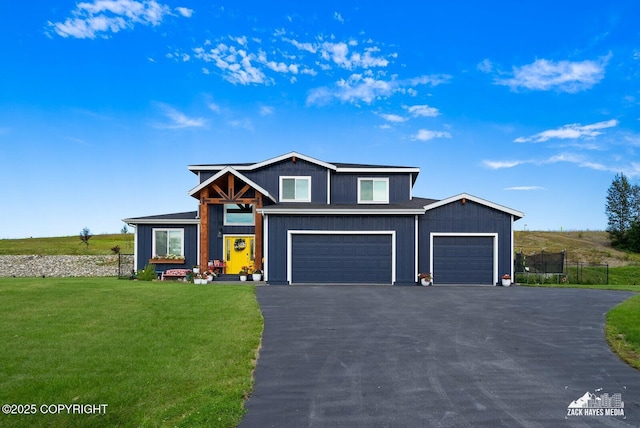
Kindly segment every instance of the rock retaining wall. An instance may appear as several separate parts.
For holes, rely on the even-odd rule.
[[[133,255],[120,255],[120,262],[118,255],[74,256],[51,256],[29,255],[2,255],[0,259],[0,277],[39,277],[43,276],[50,277],[95,277],[118,276],[120,267],[120,274],[127,277],[133,268]]]

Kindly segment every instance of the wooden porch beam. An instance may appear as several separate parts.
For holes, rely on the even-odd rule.
[[[200,247],[199,262],[201,269],[205,270],[208,266],[209,252],[209,204],[206,199],[209,199],[209,187],[203,189],[200,195],[201,196],[200,209]]]

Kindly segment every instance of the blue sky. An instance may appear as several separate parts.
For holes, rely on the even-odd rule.
[[[195,210],[198,202],[186,194],[197,183],[187,164],[256,162],[294,151],[326,161],[421,167],[413,195],[441,199],[464,192],[522,211],[527,215],[515,225],[517,230],[605,230],[605,194],[616,173],[623,172],[636,184],[640,170],[640,31],[637,26],[640,4],[636,1],[588,2],[578,1],[484,2],[466,1],[214,2],[190,0],[89,0],[85,1],[9,2],[0,18],[0,165],[1,191],[0,238],[73,235],[86,226],[94,233],[116,233],[123,227],[122,218]]]

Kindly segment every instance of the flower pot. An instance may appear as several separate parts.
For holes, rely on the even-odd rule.
[[[200,268],[198,267],[194,267],[193,269],[193,273],[196,274],[200,273]]]
[[[214,277],[215,276],[211,275],[207,277],[207,282],[212,282],[214,281]]]
[[[252,280],[255,281],[260,281],[262,277],[262,274],[257,273],[253,273],[255,274],[252,274]]]
[[[503,278],[501,281],[502,281],[502,286],[510,286],[511,284],[511,280],[510,278],[508,279]]]
[[[423,278],[419,281],[421,281],[421,285],[424,286],[429,286],[431,285],[431,281],[426,279],[427,278]]]
[[[245,282],[243,281],[247,281],[247,275],[240,275],[240,281]]]

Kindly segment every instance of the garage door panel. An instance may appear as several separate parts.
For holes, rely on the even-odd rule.
[[[494,241],[492,236],[435,236],[433,242],[434,280],[439,284],[493,284],[493,249]]]
[[[292,238],[291,258],[293,283],[383,283],[390,284],[392,280],[392,253],[391,236],[384,234],[377,235],[355,234],[295,234]]]

